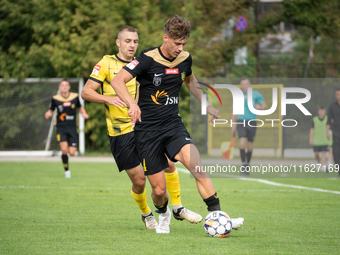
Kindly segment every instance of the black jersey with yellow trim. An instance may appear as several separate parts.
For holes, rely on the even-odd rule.
[[[178,115],[179,91],[186,76],[190,76],[192,73],[191,67],[192,61],[191,55],[186,51],[182,51],[176,58],[170,60],[163,55],[159,47],[155,47],[141,52],[138,57],[123,68],[136,78],[140,85],[138,104],[141,110],[141,118],[142,122],[137,122],[135,128],[136,131],[141,130],[157,130],[169,127],[172,122],[176,122],[180,117]]]
[[[57,107],[57,127],[62,127],[70,125],[72,126],[72,125],[76,126],[76,108],[78,108],[81,106],[79,98],[78,93],[76,93],[70,92],[68,97],[66,98],[59,94],[53,96],[50,104],[49,109],[53,110]]]

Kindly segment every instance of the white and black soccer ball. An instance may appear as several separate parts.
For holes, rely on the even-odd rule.
[[[204,221],[204,227],[205,231],[209,236],[214,237],[218,237],[223,238],[228,236],[232,229],[232,223],[230,218],[228,214],[222,211],[213,211],[207,215]]]

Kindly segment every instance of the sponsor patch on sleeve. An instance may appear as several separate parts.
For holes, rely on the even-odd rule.
[[[101,66],[100,65],[96,65],[93,70],[92,75],[98,76],[99,72],[101,68]]]
[[[132,70],[140,63],[136,60],[134,60],[127,65],[126,66],[131,70]]]

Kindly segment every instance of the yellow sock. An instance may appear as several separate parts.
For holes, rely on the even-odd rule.
[[[131,189],[131,194],[140,209],[141,213],[145,215],[149,213],[151,210],[149,206],[147,204],[146,193],[146,189],[144,189],[144,192],[140,194],[138,194],[134,193]]]
[[[173,206],[176,206],[181,205],[180,190],[180,186],[179,177],[177,169],[172,173],[165,173],[166,180],[166,184],[168,192],[170,196],[171,201]]]

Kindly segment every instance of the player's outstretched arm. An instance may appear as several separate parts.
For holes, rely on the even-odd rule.
[[[45,119],[48,119],[53,116],[53,111],[49,109],[45,114]]]
[[[100,86],[100,83],[94,81],[89,79],[86,83],[82,91],[81,96],[83,99],[89,101],[99,103],[107,103],[111,105],[113,105],[117,107],[124,107],[127,105],[118,97],[113,97],[102,95],[97,92],[97,90]]]
[[[123,69],[121,69],[111,82],[111,85],[114,89],[119,98],[124,102],[130,107],[129,114],[132,123],[136,123],[136,121],[140,121],[141,123],[141,112],[139,107],[133,98],[130,94],[126,86],[126,83],[130,81],[133,77],[129,72]]]
[[[189,90],[200,103],[202,103],[201,101],[202,95],[203,93],[201,89],[199,89],[200,86],[195,77],[193,73],[191,75],[186,77],[184,81],[186,85]],[[220,118],[219,111],[213,107],[209,105],[208,104],[207,109],[208,114],[212,115],[214,117],[210,119],[209,122],[213,122],[216,119]]]

